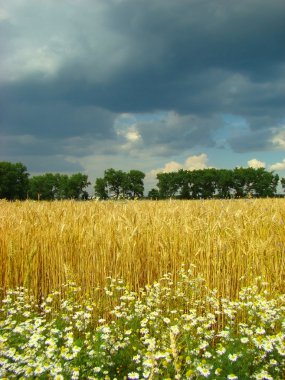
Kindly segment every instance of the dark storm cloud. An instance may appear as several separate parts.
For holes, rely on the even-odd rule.
[[[14,102],[4,101],[3,111],[1,118],[1,131],[7,134],[31,134],[37,136],[43,136],[47,137],[52,136],[56,138],[67,136],[89,135],[90,137],[100,139],[110,137],[114,134],[113,128],[114,114],[106,110],[87,104],[85,105],[81,104],[75,105],[64,103],[64,98],[49,102],[39,101],[34,94],[29,101],[29,92],[25,97]]]
[[[136,124],[136,128],[143,140],[146,146],[150,149],[157,152],[155,154],[168,156],[180,150],[188,150],[196,146],[207,148],[216,146],[213,137],[213,133],[222,126],[222,121],[219,117],[214,116],[210,119],[191,116],[180,116],[172,112],[171,112],[161,120],[149,122],[140,122]]]
[[[276,128],[284,117],[285,71],[285,51],[284,46],[285,24],[285,0],[216,0],[154,0],[87,0],[80,2],[69,0],[40,2],[33,0],[20,3],[12,0],[5,15],[1,17],[0,28],[3,32],[0,42],[4,57],[0,66],[0,90],[1,108],[0,131],[3,136],[34,136],[40,141],[36,149],[36,142],[31,142],[27,146],[21,139],[9,150],[16,152],[17,144],[35,151],[46,150],[52,155],[65,149],[77,155],[91,152],[97,146],[107,143],[110,152],[116,151],[117,136],[114,129],[114,120],[117,113],[176,111],[182,117],[154,123],[142,122],[137,125],[143,143],[149,147],[164,146],[166,152],[176,152],[196,146],[215,147],[213,132],[223,125],[218,116],[223,113],[242,116],[248,123],[253,133],[228,141],[233,150],[240,152],[255,149],[267,149],[271,136],[269,129]],[[67,139],[79,137],[84,137],[70,143]]]
[[[31,175],[36,175],[44,172],[59,173],[70,173],[83,172],[84,168],[79,163],[71,162],[67,161],[64,155],[56,154],[58,155],[52,155],[48,154],[47,156],[43,155],[39,156],[36,161],[34,156],[29,156],[27,153],[25,156],[25,165],[27,166],[28,170]],[[15,162],[15,159],[10,161]],[[20,159],[16,161],[22,161]]]
[[[274,149],[274,145],[272,142],[272,130],[266,130],[262,129],[254,132],[249,132],[240,134],[239,136],[231,137],[228,142],[231,148],[236,152],[241,153],[255,151],[255,152],[266,151]]]
[[[284,64],[285,56],[284,42],[285,28],[284,24],[285,6],[284,1],[238,1],[190,1],[176,2],[163,0],[150,3],[144,1],[119,3],[111,12],[114,25],[119,32],[131,37],[132,50],[133,54],[125,68],[108,88],[116,88],[119,95],[116,110],[122,110],[127,103],[135,110],[149,108],[168,109],[172,107],[181,112],[205,112],[214,108],[222,113],[226,107],[224,103],[229,94],[217,92],[217,87],[237,72],[248,80],[249,85],[254,82],[280,81],[280,65]],[[205,96],[207,90],[216,94],[209,103]],[[239,105],[231,105],[233,114]],[[110,106],[114,108],[113,97]],[[108,106],[108,98],[103,100]],[[131,94],[136,94],[135,99]]]

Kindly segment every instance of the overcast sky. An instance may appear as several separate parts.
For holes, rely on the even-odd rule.
[[[147,173],[148,181],[159,171],[172,171],[181,168],[190,169],[211,167],[232,169],[237,166],[263,166],[285,177],[285,0],[12,0],[0,0],[0,161],[23,162],[31,174],[50,172],[72,173],[79,172],[87,173],[92,181],[110,167],[123,170],[138,169]]]

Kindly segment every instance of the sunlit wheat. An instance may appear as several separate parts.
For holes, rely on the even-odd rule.
[[[191,267],[194,274],[205,278],[207,285],[218,290],[218,294],[235,298],[242,285],[251,284],[253,277],[262,276],[270,285],[270,291],[284,291],[285,273],[285,201],[281,199],[268,199],[254,200],[241,200],[174,201],[86,202],[65,201],[61,202],[0,202],[0,286],[5,289],[23,285],[29,287],[38,298],[71,279],[88,292],[96,292],[96,287],[104,284],[107,276],[121,277],[136,290],[140,287],[156,280],[168,272],[175,273],[184,263],[186,268]]]

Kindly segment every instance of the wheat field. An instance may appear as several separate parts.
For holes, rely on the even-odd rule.
[[[216,288],[219,295],[234,299],[242,287],[251,283],[259,275],[270,284],[269,288],[271,292],[284,292],[285,274],[285,199],[246,199],[240,200],[154,201],[112,201],[102,202],[90,201],[80,202],[70,201],[48,202],[14,202],[0,201],[0,285],[2,291],[19,286],[28,287],[38,297],[45,296],[51,291],[72,279],[88,293],[92,294],[98,286],[104,285],[107,277],[121,277],[135,290],[162,277],[166,273],[170,272],[175,274],[182,264],[187,268],[192,268],[194,275],[203,277],[210,288]]]

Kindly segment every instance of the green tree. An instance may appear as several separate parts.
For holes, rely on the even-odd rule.
[[[178,172],[177,177],[180,191],[179,196],[180,199],[190,199],[191,197],[191,187],[189,171],[181,169]]]
[[[104,179],[106,180],[108,191],[108,192],[112,198],[113,196],[115,199],[119,199],[121,197],[125,197],[127,193],[129,187],[128,178],[127,174],[121,170],[116,170],[112,168],[109,169],[105,170],[104,175]]]
[[[250,168],[235,168],[233,172],[233,188],[235,192],[235,197],[244,197],[250,194],[254,196],[261,197],[271,197],[275,195],[277,190],[277,186],[279,181],[279,175],[267,171],[263,168],[256,168],[258,169]]]
[[[233,171],[231,170],[225,169],[221,169],[216,171],[216,185],[217,197],[220,198],[230,198],[232,194],[233,180]]]
[[[148,193],[148,199],[156,200],[160,199],[160,197],[159,190],[154,188],[152,188]]]
[[[236,167],[233,171],[232,182],[232,187],[236,198],[241,198],[246,196],[249,192],[250,187],[248,182],[249,180],[248,174],[244,168],[240,167]]]
[[[65,174],[61,174],[58,173],[54,174],[54,183],[55,189],[54,194],[54,198],[58,200],[67,199],[72,197],[70,196],[69,195],[69,176]]]
[[[97,178],[95,184],[94,188],[95,192],[95,196],[100,198],[101,199],[105,200],[109,198],[108,193],[108,191],[107,182],[105,178]]]
[[[78,173],[71,175],[68,179],[68,184],[66,198],[77,199],[77,200],[82,199],[87,199],[88,197],[88,193],[85,189],[91,184],[88,180],[88,176],[84,174],[80,173]]]
[[[282,189],[285,191],[285,178],[281,178],[280,182],[281,182]]]
[[[188,171],[182,169],[177,172],[167,173],[159,173],[157,176],[158,181],[157,186],[159,189],[159,194],[161,198],[178,197],[181,199],[196,199],[203,198],[205,199],[214,197],[225,198],[230,198],[231,196],[240,197],[245,197],[250,194],[259,197],[271,197],[275,195],[277,191],[277,187],[279,180],[279,176],[262,168],[255,169],[253,168],[236,168],[233,170],[208,168],[208,169]],[[281,179],[281,184],[285,190],[285,179]]]
[[[210,169],[205,169],[201,170],[201,169],[188,172],[188,175],[190,179],[191,185],[191,197],[195,199],[203,198],[204,199],[212,198],[216,191],[217,186],[216,181],[217,177],[216,173],[216,169],[208,168]]]
[[[217,190],[217,170],[214,168],[207,168],[202,171],[203,175],[203,187],[202,198],[206,199],[210,198],[213,198]]]
[[[273,172],[268,172],[263,168],[257,168],[259,169],[255,169],[255,176],[253,186],[253,190],[255,195],[259,197],[271,197],[275,195],[276,195],[278,183],[279,183],[279,176]],[[282,185],[282,181],[281,179],[281,183]]]
[[[88,194],[85,189],[90,183],[87,175],[79,173],[74,174],[70,176],[63,174],[55,173],[57,174],[49,173],[45,173],[45,174],[32,177],[29,182],[29,197],[33,199],[44,200],[67,199],[88,199]]]
[[[120,170],[116,170],[112,168],[105,170],[103,178],[97,178],[95,182],[94,191],[95,189],[95,195],[101,199],[116,198],[114,199],[124,198],[128,197],[133,199],[143,197],[144,191],[144,185],[143,181],[145,174],[138,170],[131,170],[127,173]]]
[[[176,197],[179,189],[179,183],[180,185],[179,178],[179,173],[175,172],[170,172],[168,173],[158,173],[157,176],[158,181],[157,186],[159,190],[160,198],[164,199]]]
[[[29,181],[29,196],[31,199],[40,200],[54,200],[58,191],[58,187],[59,175],[57,175],[50,173],[46,173],[44,174],[31,177]]]
[[[0,198],[5,198],[9,200],[13,200],[18,199],[22,200],[27,198],[28,186],[29,182],[27,170],[26,166],[21,163],[16,163],[14,164],[10,162],[0,162]]]
[[[202,198],[203,189],[204,183],[203,184],[202,174],[203,176],[202,170],[194,170],[190,172],[189,173],[191,181],[191,198],[196,199]]]
[[[135,198],[139,198],[143,197],[144,193],[144,183],[143,181],[145,177],[145,173],[141,171],[137,170],[131,170],[127,173],[128,179],[128,184],[130,196],[134,199]]]

